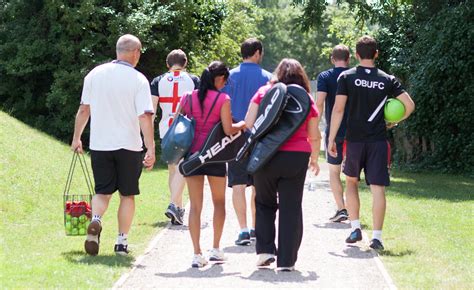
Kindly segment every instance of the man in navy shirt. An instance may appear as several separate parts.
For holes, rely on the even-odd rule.
[[[328,154],[328,140],[330,128],[331,115],[335,101],[337,86],[337,79],[342,72],[348,69],[350,55],[349,48],[344,45],[336,45],[332,51],[331,56],[331,61],[334,67],[319,74],[317,81],[317,99],[316,104],[320,113],[325,112],[326,127],[325,134],[326,158],[329,165],[329,179],[331,188],[337,208],[335,215],[330,218],[331,221],[336,222],[347,220],[348,216],[343,197],[343,187],[340,176],[343,153],[343,145],[346,128],[346,114],[344,114],[342,122],[336,136],[337,157],[335,158]]]
[[[230,71],[230,75],[228,79],[228,83],[223,91],[229,95],[231,99],[231,103],[232,115],[236,122],[244,120],[250,103],[251,99],[260,87],[266,84],[271,78],[272,74],[265,70],[259,65],[263,58],[263,45],[257,38],[251,38],[244,41],[241,46],[241,51],[243,62],[238,66]],[[235,241],[236,245],[246,245],[250,244],[250,240],[255,238],[255,190],[252,186],[251,208],[252,208],[252,228],[248,229],[246,216],[247,216],[245,191],[246,187],[253,185],[252,177],[246,172],[246,160],[243,162],[230,162],[228,165],[228,186],[233,188],[233,203],[239,224],[241,229],[237,240]]]
[[[390,148],[386,135],[386,128],[393,125],[385,123],[383,106],[388,98],[397,98],[405,107],[405,113],[402,120],[406,119],[414,110],[415,105],[411,98],[394,76],[390,75],[375,67],[375,60],[378,56],[377,43],[371,36],[362,36],[356,44],[356,56],[359,61],[359,66],[345,71],[339,77],[335,104],[332,112],[330,133],[328,141],[328,151],[333,157],[337,157],[336,139],[337,133],[344,115],[345,107],[347,107],[346,152],[343,172],[346,176],[346,201],[352,228],[352,232],[346,240],[347,243],[353,243],[362,240],[359,217],[360,205],[358,191],[358,185],[361,170],[364,169],[366,182],[370,187],[373,198],[373,237],[370,243],[370,247],[376,250],[383,250],[382,237],[382,230],[386,208],[385,187],[389,185]]]

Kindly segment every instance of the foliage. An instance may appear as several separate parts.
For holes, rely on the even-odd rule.
[[[88,0],[74,1],[50,1],[35,0],[33,1],[11,1],[0,9],[0,76],[2,83],[0,90],[1,108],[24,121],[65,141],[70,138],[73,126],[73,117],[78,106],[83,77],[95,66],[113,59],[115,55],[115,44],[118,36],[128,33],[138,36],[142,41],[145,52],[137,68],[150,78],[165,70],[165,56],[171,49],[182,48],[188,52],[201,47],[220,31],[223,4],[210,4],[206,1],[153,1],[149,0],[115,1]]]
[[[193,70],[198,76],[213,60],[220,60],[227,64],[231,68],[239,64],[242,60],[240,52],[241,43],[246,39],[252,37],[262,38],[257,32],[257,28],[262,16],[262,11],[257,8],[251,1],[247,0],[243,1],[239,0],[228,0],[226,4],[224,16],[224,20],[222,24],[220,33],[215,35],[202,49],[194,51],[190,53],[194,65]]]
[[[349,11],[348,7],[345,5],[339,7],[332,5],[325,10],[323,17],[323,21],[319,29],[311,29],[306,32],[287,33],[289,28],[298,26],[298,19],[302,12],[298,7],[292,7],[290,1],[273,1],[273,5],[265,1],[265,4],[259,4],[266,10],[260,28],[260,32],[264,37],[265,55],[263,61],[263,66],[270,70],[274,69],[282,58],[289,57],[294,58],[300,61],[304,67],[310,79],[316,79],[317,75],[322,71],[328,69],[331,65],[329,56],[334,46],[341,43],[354,48],[357,36],[369,30],[367,26],[360,28],[355,25],[355,15]]]
[[[468,175],[474,175],[474,158],[470,152],[474,151],[472,140],[474,136],[474,124],[472,115],[474,99],[470,96],[474,91],[470,69],[473,63],[472,48],[474,28],[472,0],[436,0],[432,1],[414,0],[380,0],[371,2],[347,0],[336,0],[337,3],[345,2],[356,10],[358,23],[369,21],[378,27],[376,35],[379,47],[378,67],[400,78],[415,101],[416,112],[393,133],[396,151],[395,160],[399,165],[408,166],[413,169],[423,169],[427,168],[450,172],[461,172]],[[301,19],[307,26],[319,29],[323,27],[316,19],[306,19],[304,14]],[[304,5],[303,9],[313,9],[316,14],[321,8],[309,6],[307,0],[293,0],[294,3]]]

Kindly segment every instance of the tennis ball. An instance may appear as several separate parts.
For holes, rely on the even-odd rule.
[[[387,122],[394,123],[399,122],[403,117],[405,113],[405,108],[402,102],[397,99],[392,98],[387,100],[384,107],[384,117]]]
[[[78,225],[79,221],[80,220],[76,217],[72,217],[71,220],[71,224],[74,226]]]
[[[65,218],[66,220],[66,222],[70,222],[71,220],[71,215],[70,214],[66,214]]]
[[[81,215],[79,218],[79,222],[82,223],[84,223],[87,219],[86,215]]]
[[[77,228],[73,228],[71,231],[71,235],[78,235],[79,233],[79,232]]]
[[[86,229],[84,228],[80,228],[78,232],[80,236],[81,235],[85,235],[86,233]]]

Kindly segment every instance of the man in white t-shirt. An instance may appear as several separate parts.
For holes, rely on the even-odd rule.
[[[155,112],[159,103],[162,114],[159,124],[159,129],[160,137],[162,140],[173,121],[173,118],[177,110],[181,97],[186,93],[190,93],[199,86],[199,78],[191,74],[184,71],[187,64],[187,58],[185,53],[180,49],[175,49],[168,54],[166,61],[169,71],[153,79],[150,86]],[[185,184],[185,179],[180,173],[176,164],[168,164],[169,176],[168,182],[171,195],[170,203],[165,213],[166,216],[171,219],[172,225],[182,225],[183,221],[184,211],[182,197]]]
[[[137,37],[128,34],[120,37],[117,42],[116,47],[117,59],[111,62],[97,66],[85,77],[81,99],[81,104],[76,116],[73,140],[71,146],[72,150],[83,153],[81,138],[82,133],[90,116],[90,146],[92,167],[95,184],[95,194],[92,199],[92,220],[87,230],[87,237],[85,243],[85,251],[91,255],[97,255],[99,251],[100,234],[102,230],[101,218],[106,211],[112,194],[118,190],[120,194],[120,202],[118,213],[119,234],[114,248],[115,254],[128,255],[128,247],[127,236],[131,226],[135,210],[134,196],[139,194],[139,180],[143,166],[148,169],[152,168],[155,162],[155,150],[152,118],[154,111],[148,81],[144,75],[134,69],[140,59],[141,51],[141,43]],[[143,144],[140,134],[140,128],[143,134],[147,150],[143,160]]]

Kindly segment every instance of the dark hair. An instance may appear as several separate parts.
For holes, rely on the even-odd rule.
[[[281,82],[285,84],[296,84],[302,86],[310,94],[310,84],[309,79],[303,67],[297,60],[289,58],[283,58],[273,73],[273,77],[271,83]]]
[[[166,59],[166,63],[171,67],[175,65],[178,65],[184,68],[186,66],[187,62],[187,57],[185,53],[185,52],[180,49],[176,49],[174,50],[173,50],[168,54]]]
[[[333,49],[331,55],[334,61],[346,61],[348,60],[350,56],[350,52],[348,47],[345,45],[339,44],[341,45],[336,45]]]
[[[360,38],[357,42],[356,47],[356,52],[360,57],[362,59],[374,59],[375,55],[377,51],[377,43],[375,39],[369,36],[365,35]]]
[[[243,59],[246,59],[253,56],[254,55],[256,51],[260,51],[261,54],[263,50],[263,46],[261,42],[261,41],[255,38],[250,38],[246,40],[241,44],[241,54]]]
[[[223,62],[219,61],[212,61],[209,65],[203,72],[200,79],[200,83],[198,91],[198,98],[202,109],[203,107],[203,103],[206,96],[208,90],[216,90],[214,84],[215,78],[219,76],[223,76],[227,80],[229,74],[229,70],[227,66]]]

